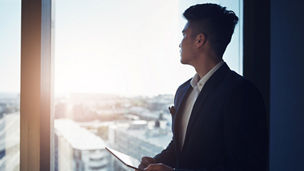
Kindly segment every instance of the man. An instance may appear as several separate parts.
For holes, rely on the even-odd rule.
[[[173,138],[167,148],[153,158],[147,157],[143,157],[139,168],[146,171],[197,170],[211,171],[228,170],[252,170],[261,171],[266,170],[267,138],[266,117],[264,104],[261,96],[258,90],[248,81],[236,73],[230,70],[226,63],[222,59],[225,50],[231,39],[238,17],[231,11],[225,10],[227,9],[215,4],[201,4],[189,7],[184,13],[184,16],[188,21],[183,31],[184,37],[180,45],[181,51],[181,63],[190,65],[194,67],[196,71],[195,76],[180,86],[177,91],[175,96],[174,103],[175,108],[169,108],[172,115],[172,122]]]

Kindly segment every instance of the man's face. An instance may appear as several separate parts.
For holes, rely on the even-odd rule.
[[[196,54],[195,56],[194,45],[195,40],[191,35],[192,31],[188,21],[188,23],[185,26],[182,32],[183,34],[183,38],[179,46],[181,49],[180,48],[181,58],[181,63],[184,64],[188,64],[192,65],[192,64],[194,61]]]

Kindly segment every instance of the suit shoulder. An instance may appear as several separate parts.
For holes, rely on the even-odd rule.
[[[238,92],[244,94],[242,95],[248,94],[246,95],[251,94],[251,95],[254,94],[260,96],[261,96],[261,94],[257,87],[249,80],[240,75],[233,71],[232,71],[230,75],[230,79],[232,86],[232,88],[235,93]]]
[[[188,80],[179,86],[176,91],[174,99],[174,104],[176,104],[178,98],[179,98],[183,91],[181,90],[184,90],[185,87],[190,84],[190,80],[192,79],[190,79]]]
[[[187,85],[188,83],[189,85],[192,78],[189,79],[179,86],[179,87],[183,87]]]
[[[189,79],[182,84],[178,87],[177,92],[181,89],[182,89],[189,84],[190,84],[190,82],[192,78]]]

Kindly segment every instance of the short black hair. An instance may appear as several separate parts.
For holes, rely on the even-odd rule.
[[[218,56],[222,58],[223,55],[227,46],[231,40],[232,35],[234,31],[235,26],[238,22],[238,18],[233,11],[225,9],[227,8],[216,4],[206,3],[204,4],[199,4],[189,7],[183,14],[186,19],[187,19],[192,30],[192,36],[195,36],[200,33],[204,33],[209,41],[211,46]]]

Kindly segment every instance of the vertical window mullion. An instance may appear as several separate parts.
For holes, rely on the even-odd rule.
[[[52,93],[52,81],[51,77],[52,73],[51,42],[51,0],[22,0],[21,45],[21,98],[20,110],[21,123],[20,157],[20,169],[25,171],[46,170],[50,170],[50,124]]]

